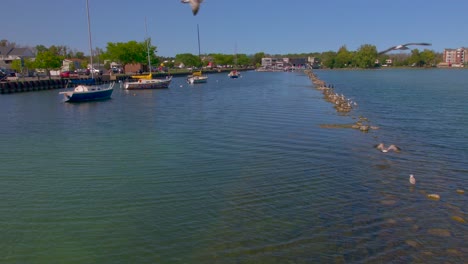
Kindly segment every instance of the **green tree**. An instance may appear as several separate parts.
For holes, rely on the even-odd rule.
[[[210,54],[213,58],[215,63],[218,65],[233,65],[234,63],[234,57],[233,55],[229,55],[217,53],[218,54]]]
[[[361,68],[371,68],[375,67],[375,62],[377,58],[377,51],[376,46],[368,44],[364,44],[359,48],[354,57],[354,59],[355,65]]]
[[[13,60],[11,64],[11,69],[15,70],[17,72],[22,72],[23,68],[22,64],[20,59],[15,59],[17,60]]]
[[[423,65],[423,61],[422,61],[420,53],[418,49],[414,49],[411,51],[411,55],[408,59],[408,63],[412,66],[416,66],[419,67]]]
[[[181,54],[177,54],[175,58],[175,59],[178,63],[182,63],[187,67],[199,67],[201,64],[201,60],[199,57],[189,53],[185,53]]]
[[[322,65],[327,68],[333,69],[334,67],[337,54],[336,52],[332,51],[329,51],[322,53],[321,56]]]
[[[63,57],[58,55],[53,51],[49,50],[43,52],[39,52],[36,56],[35,63],[35,68],[40,69],[44,69],[46,70],[50,80],[51,77],[50,74],[50,70],[55,69],[59,69],[62,65]]]
[[[263,58],[265,57],[265,53],[263,52],[257,52],[259,53],[255,53],[252,59],[252,64],[255,65],[261,65],[262,59]]]
[[[126,64],[136,63],[147,64],[148,60],[148,48],[152,65],[157,65],[159,62],[155,54],[156,52],[156,47],[151,45],[151,40],[149,39],[143,42],[131,41],[125,43],[121,42],[115,43],[107,42],[107,52],[102,54],[102,59],[106,58],[114,61],[120,63],[124,68]]]
[[[0,41],[0,47],[16,47],[16,43],[8,41],[9,40],[3,39],[1,40]]]
[[[81,59],[85,59],[84,53],[82,52],[76,52],[75,55],[76,58]]]
[[[426,49],[422,52],[421,52],[420,56],[425,65],[427,66],[427,65],[431,66],[436,64],[436,55],[433,51]]]
[[[353,59],[353,54],[347,50],[346,46],[342,46],[338,51],[336,55],[335,60],[334,67],[339,68],[349,67],[352,63]]]
[[[251,58],[250,58],[245,54],[237,54],[237,65],[243,66],[247,66],[251,64]]]
[[[48,50],[48,48],[43,45],[37,45],[35,48],[37,53],[44,52]]]

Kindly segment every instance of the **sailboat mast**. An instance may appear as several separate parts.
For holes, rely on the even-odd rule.
[[[199,30],[199,26],[197,23],[197,28],[198,42],[198,54],[201,61],[200,43],[200,37]]]
[[[147,51],[148,66],[149,68],[149,72],[151,75],[152,70],[151,65],[149,46],[150,45],[149,41],[150,43],[148,36],[147,28],[147,24],[146,17],[145,18],[145,29],[146,37],[145,35],[146,41],[145,39]]]
[[[235,42],[235,51],[234,64],[237,69],[237,42]]]
[[[90,56],[91,71],[91,76],[94,80],[93,57],[92,45],[91,34],[91,26],[89,10],[89,2],[90,1],[86,0],[87,15],[88,27],[88,34],[89,42]]]

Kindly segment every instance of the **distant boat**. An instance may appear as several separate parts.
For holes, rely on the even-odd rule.
[[[195,72],[194,71],[192,75],[187,76],[187,81],[189,84],[206,83],[208,79],[208,76],[202,74],[202,70]],[[199,27],[197,23],[198,46],[199,54],[200,61],[201,60],[200,49],[200,44]]]
[[[86,84],[79,85],[72,91],[68,91],[60,92],[60,94],[63,94],[65,98],[68,102],[81,102],[90,101],[103,100],[110,99],[113,89],[115,83],[113,82],[108,85],[96,85],[96,82],[94,78],[94,71],[91,71],[91,80],[88,80]],[[90,62],[93,66],[93,57],[92,48],[91,31],[89,9],[89,5],[88,0],[86,0],[87,15],[88,25],[88,34],[90,53]]]
[[[233,70],[227,75],[231,78],[239,78],[240,74],[237,70]]]
[[[128,90],[149,89],[155,89],[168,88],[172,80],[172,76],[169,76],[165,79],[140,79],[137,81],[129,82],[125,82],[124,87],[124,88]]]
[[[195,72],[187,77],[187,81],[189,84],[206,83],[208,79],[208,76],[204,75],[203,75],[201,71],[197,71],[199,72]]]
[[[150,50],[150,39],[148,38],[144,41],[146,42],[147,54],[149,73],[148,75],[135,75],[131,77],[138,80],[134,81],[128,81],[124,83],[124,88],[128,90],[151,89],[155,89],[168,88],[172,80],[172,76],[169,76],[165,79],[153,79],[151,69],[152,69],[151,65]],[[147,35],[146,18],[145,20],[145,29]]]

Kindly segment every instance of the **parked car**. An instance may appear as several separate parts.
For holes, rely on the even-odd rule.
[[[118,74],[119,73],[123,73],[123,69],[121,68],[116,67],[112,67],[111,70],[113,73]]]
[[[78,75],[88,75],[90,74],[90,70],[88,69],[77,69],[76,72]]]
[[[60,77],[63,78],[70,78],[70,71],[64,71],[60,73]]]
[[[74,71],[64,71],[60,73],[60,77],[63,78],[77,78],[80,76]]]

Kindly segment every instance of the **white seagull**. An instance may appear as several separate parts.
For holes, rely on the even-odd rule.
[[[408,44],[404,44],[391,47],[385,50],[378,53],[380,55],[388,52],[392,50],[405,50],[410,49],[406,46],[414,45],[427,46],[431,46],[431,44],[429,43],[406,43]]]
[[[391,145],[387,148],[386,149],[383,143],[379,143],[381,144],[375,145],[375,149],[376,148],[382,152],[386,153],[387,152],[392,150],[396,152],[400,152],[401,150],[400,148],[395,145]]]
[[[200,6],[200,4],[204,1],[202,0],[181,0],[181,2],[187,4],[185,3],[190,3],[190,4],[192,8],[193,15],[196,15],[198,13]]]
[[[409,181],[412,185],[415,185],[416,183],[416,179],[415,179],[413,174],[410,174]]]

